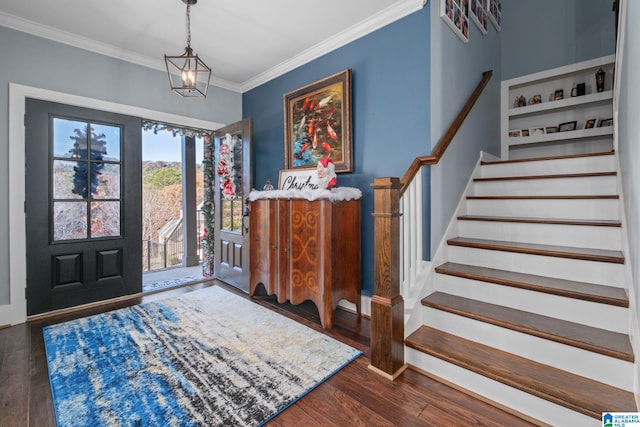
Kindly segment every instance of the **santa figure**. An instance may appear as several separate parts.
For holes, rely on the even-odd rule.
[[[320,160],[317,165],[318,184],[321,189],[329,189],[336,185],[337,181],[334,164],[332,160],[328,157]]]

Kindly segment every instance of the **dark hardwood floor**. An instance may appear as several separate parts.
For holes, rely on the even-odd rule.
[[[335,316],[333,330],[325,331],[321,328],[318,313],[313,304],[307,302],[297,306],[286,304],[277,304],[274,297],[258,296],[253,301],[361,350],[364,354],[282,413],[267,425],[272,426],[438,426],[442,425],[463,426],[528,426],[532,424],[435,380],[409,369],[392,382],[376,374],[368,368],[370,352],[369,343],[369,320],[339,309]],[[0,427],[31,426],[43,427],[55,425],[42,332],[43,326],[173,296],[214,285],[214,282],[207,282],[143,296],[130,301],[107,305],[75,313],[23,324],[0,330]],[[222,284],[216,284],[243,295],[233,289]]]

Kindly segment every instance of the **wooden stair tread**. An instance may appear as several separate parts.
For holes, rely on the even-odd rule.
[[[600,226],[621,227],[621,221],[617,220],[596,220],[574,219],[541,218],[521,217],[506,217],[490,216],[468,215],[462,215],[457,217],[458,220],[484,221],[493,222],[505,222],[528,223],[553,224],[558,225],[573,225],[596,226]]]
[[[581,200],[604,199],[619,199],[619,195],[538,195],[536,196],[467,196],[466,199],[469,200],[536,200]]]
[[[614,171],[608,171],[606,172],[596,172],[582,173],[560,174],[536,175],[512,176],[495,177],[483,178],[474,178],[473,181],[476,182],[501,181],[514,180],[522,180],[545,179],[557,179],[578,178],[593,177],[616,176],[617,173]]]
[[[633,412],[637,411],[633,393],[518,356],[449,334],[423,325],[404,341],[410,347],[520,390],[591,417],[601,420],[601,413],[606,411],[617,412]]]
[[[624,289],[615,287],[548,277],[469,265],[447,262],[435,268],[437,273],[508,286],[588,301],[628,308],[629,304],[628,298]]]
[[[587,153],[579,154],[565,155],[553,156],[549,156],[529,158],[519,159],[504,160],[488,161],[481,161],[481,165],[494,165],[516,163],[520,163],[538,161],[554,160],[567,159],[589,157],[613,155],[615,151],[608,151],[606,152]]]
[[[476,320],[524,333],[600,354],[626,361],[633,362],[634,356],[628,336],[624,334],[545,316],[533,313],[440,292],[436,292],[422,299],[423,305]]]
[[[475,248],[546,256],[602,262],[606,262],[624,264],[624,257],[621,251],[586,248],[580,248],[548,245],[516,242],[511,242],[490,240],[469,238],[456,237],[446,241],[450,245]]]

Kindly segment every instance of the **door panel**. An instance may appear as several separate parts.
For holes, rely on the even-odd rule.
[[[214,249],[214,276],[248,293],[249,275],[249,257],[248,220],[244,216],[246,208],[245,201],[252,187],[251,160],[252,120],[249,118],[242,121],[217,130],[215,136],[216,169],[215,182],[216,195],[214,205]]]
[[[141,216],[140,212],[141,164],[141,120],[137,118],[31,99],[26,100],[26,178],[27,282],[27,314],[31,315],[141,292]]]

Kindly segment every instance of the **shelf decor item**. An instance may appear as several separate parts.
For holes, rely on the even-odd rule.
[[[558,129],[559,132],[571,131],[576,130],[577,121],[569,121],[571,122],[567,122],[559,124]]]
[[[324,158],[331,158],[335,165],[336,173],[352,172],[351,91],[351,70],[347,69],[298,89],[284,95],[284,137],[285,169],[316,168],[319,161]]]
[[[597,92],[603,92],[604,90],[605,71],[600,67],[595,76],[596,76],[596,84]]]

